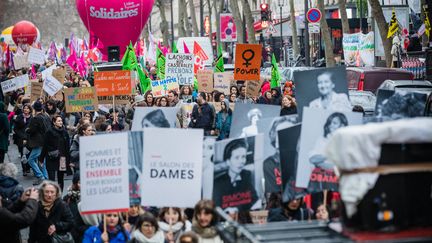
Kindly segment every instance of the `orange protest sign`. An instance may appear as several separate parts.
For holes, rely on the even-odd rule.
[[[110,71],[94,72],[94,82],[96,89],[97,96],[101,96],[124,95],[131,95],[132,91],[131,78],[131,71],[127,70],[119,70],[115,71]]]
[[[260,80],[260,71],[262,52],[262,48],[260,44],[236,44],[235,58],[234,79],[237,80]]]

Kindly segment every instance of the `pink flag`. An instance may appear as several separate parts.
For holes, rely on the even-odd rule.
[[[183,42],[184,50],[185,55],[186,54],[190,54],[190,52],[186,44],[184,43],[186,42]]]

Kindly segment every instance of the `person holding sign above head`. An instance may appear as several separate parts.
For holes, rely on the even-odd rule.
[[[325,72],[317,76],[317,88],[321,96],[315,99],[310,102],[309,107],[325,109],[331,109],[339,111],[351,111],[352,109],[351,104],[346,93],[338,93],[334,92],[335,84],[332,79],[333,77],[331,72]]]
[[[204,199],[201,200],[195,205],[192,226],[192,231],[198,235],[199,241],[201,243],[223,243],[222,239],[219,236],[216,230],[217,216],[215,209],[215,205],[213,201]]]
[[[142,215],[140,215],[135,225],[135,229],[132,233],[132,237],[131,241],[128,242],[130,243],[162,243],[166,242],[165,239],[163,232],[160,230],[156,219],[151,213],[145,213]]]
[[[123,226],[123,223],[118,212],[106,213],[102,222],[100,222],[98,226],[93,226],[87,229],[84,235],[82,243],[92,243],[96,242],[111,243],[126,243],[130,238],[130,236]]]

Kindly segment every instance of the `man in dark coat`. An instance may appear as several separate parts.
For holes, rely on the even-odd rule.
[[[2,242],[15,243],[21,243],[20,230],[29,226],[35,219],[38,207],[38,203],[37,200],[39,196],[37,189],[33,188],[27,190],[22,195],[20,200],[17,200],[9,209],[2,207],[0,200],[0,234]]]
[[[210,106],[206,101],[206,95],[203,91],[198,95],[197,102],[198,104],[193,107],[192,114],[192,119],[190,127],[195,128],[200,128],[204,129],[204,135],[206,136],[215,134],[214,133],[214,124],[215,116],[213,110]]]
[[[9,142],[9,126],[10,128],[9,122],[7,117],[4,103],[0,100],[0,163],[4,162],[5,155],[8,150]]]

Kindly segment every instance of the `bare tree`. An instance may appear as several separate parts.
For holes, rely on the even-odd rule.
[[[255,44],[256,43],[254,25],[254,20],[252,14],[251,8],[248,0],[241,0],[241,2],[244,14],[248,36],[248,43],[253,44]]]
[[[244,43],[244,27],[243,23],[239,9],[237,1],[235,1],[231,0],[230,3],[231,9],[233,16],[234,21],[236,26],[237,36],[237,43]]]
[[[187,16],[187,11],[186,4],[185,0],[178,0],[178,37],[183,37],[186,35],[185,24],[185,20],[184,15],[186,14]]]
[[[339,8],[341,16],[342,27],[343,33],[350,33],[349,23],[348,21],[346,9],[346,0],[339,0]]]
[[[186,34],[187,37],[191,37],[192,35],[192,28],[191,24],[189,20],[189,14],[188,16],[187,5],[186,7],[186,11],[184,13],[184,18]],[[185,4],[187,4],[186,0],[184,0],[185,2]]]
[[[369,0],[370,6],[371,6],[372,16],[375,20],[377,24],[379,30],[383,45],[384,49],[385,59],[387,67],[390,67],[392,63],[391,46],[392,46],[391,41],[391,40],[387,38],[388,29],[388,25],[385,19],[381,5],[379,0]]]
[[[163,41],[164,46],[168,46],[169,41],[168,24],[165,13],[165,9],[164,2],[163,0],[157,0],[156,3],[156,4],[159,9],[161,19],[160,28],[162,33]]]
[[[299,54],[299,47],[298,42],[297,29],[295,16],[294,1],[295,0],[289,0],[290,14],[291,25],[292,37],[292,44],[294,57],[297,57]]]
[[[198,23],[197,25],[196,11],[195,7],[194,2],[193,0],[188,0],[188,3],[190,12],[191,22],[192,22],[193,36],[199,36]]]
[[[212,43],[212,38],[213,34],[211,21],[212,19],[212,15],[211,0],[207,0],[206,2],[207,2],[208,11],[209,21],[209,35],[210,43]]]
[[[331,39],[330,34],[329,28],[325,17],[322,17],[320,21],[322,37],[324,40],[325,48],[326,66],[329,67],[334,67],[335,65],[335,61],[333,51],[333,47]],[[317,1],[318,3],[317,5],[319,9],[322,13],[325,13],[324,2],[322,1]]]

